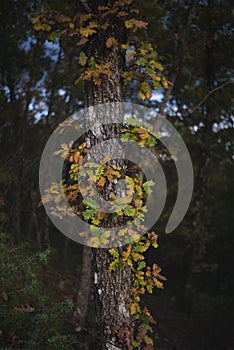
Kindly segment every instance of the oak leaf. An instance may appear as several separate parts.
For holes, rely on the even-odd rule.
[[[80,28],[80,32],[81,36],[87,38],[93,34],[97,32],[96,31],[95,29],[87,28]]]
[[[67,22],[71,21],[71,18],[63,14],[57,14],[56,16],[56,20],[59,22],[64,23],[62,22]]]
[[[111,48],[113,46],[117,46],[118,44],[118,43],[114,37],[111,37],[107,39],[106,44],[107,48]]]

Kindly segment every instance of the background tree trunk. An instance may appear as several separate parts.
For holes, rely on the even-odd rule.
[[[86,246],[83,247],[82,256],[82,264],[80,274],[78,281],[78,290],[76,298],[75,307],[75,315],[79,321],[79,322],[82,326],[85,322],[87,314],[90,294],[91,282],[91,248]]]

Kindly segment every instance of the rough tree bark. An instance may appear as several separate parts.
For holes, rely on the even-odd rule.
[[[92,254],[93,268],[95,288],[97,324],[104,340],[101,346],[102,349],[110,349],[114,350],[121,349],[131,349],[131,332],[133,332],[134,326],[133,321],[126,306],[126,300],[129,296],[132,280],[132,273],[130,267],[118,268],[110,272],[109,268],[112,258],[107,249],[99,248],[98,249],[92,248]],[[106,40],[110,37],[114,37],[120,45],[123,41],[125,33],[123,20],[113,14],[110,24],[104,35],[97,34],[94,40],[90,44],[86,53],[88,57],[93,57],[97,63],[102,65],[108,62],[112,62],[111,70],[112,76],[103,75],[100,87],[91,81],[85,82],[85,106],[88,107],[103,103],[120,102],[123,100],[123,88],[121,76],[124,66],[124,58],[117,46],[106,48]],[[90,148],[98,141],[106,139],[110,139],[116,136],[116,128],[110,127],[104,130],[101,135],[91,135],[95,137],[90,140]],[[109,114],[107,106],[107,112],[104,112],[104,123],[109,124],[118,122],[122,120],[121,110],[109,110]],[[89,2],[92,11],[100,19],[99,6],[106,6],[113,7],[113,1],[109,0],[93,0]],[[94,121],[88,113],[86,120],[88,126],[93,126]],[[113,152],[109,148],[108,153]],[[104,195],[108,198],[108,192]]]

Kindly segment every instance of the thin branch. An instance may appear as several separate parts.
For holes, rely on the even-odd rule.
[[[232,81],[228,81],[219,86],[215,88],[208,92],[204,98],[193,108],[191,113],[195,113],[193,112],[196,111],[204,102],[207,98],[215,92],[223,88],[229,84],[233,83]]]
[[[181,41],[179,42],[176,54],[176,58],[172,69],[171,80],[170,78],[171,83],[170,87],[166,90],[165,95],[159,109],[159,114],[163,114],[165,108],[174,88],[178,75],[181,64],[183,60],[184,51],[188,41],[190,33],[192,21],[198,2],[197,0],[192,0],[189,8],[188,11],[187,23],[186,23],[184,31],[183,30]]]

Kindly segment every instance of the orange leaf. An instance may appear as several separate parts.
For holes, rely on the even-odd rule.
[[[105,184],[105,180],[106,181],[104,177],[103,177],[101,178],[100,178],[97,184],[98,186],[102,188]]]
[[[82,162],[83,158],[80,154],[80,152],[77,152],[74,157],[74,161],[78,164],[80,165]]]
[[[113,46],[117,46],[118,44],[118,43],[114,37],[111,37],[107,39],[106,44],[107,48],[109,48]]]

